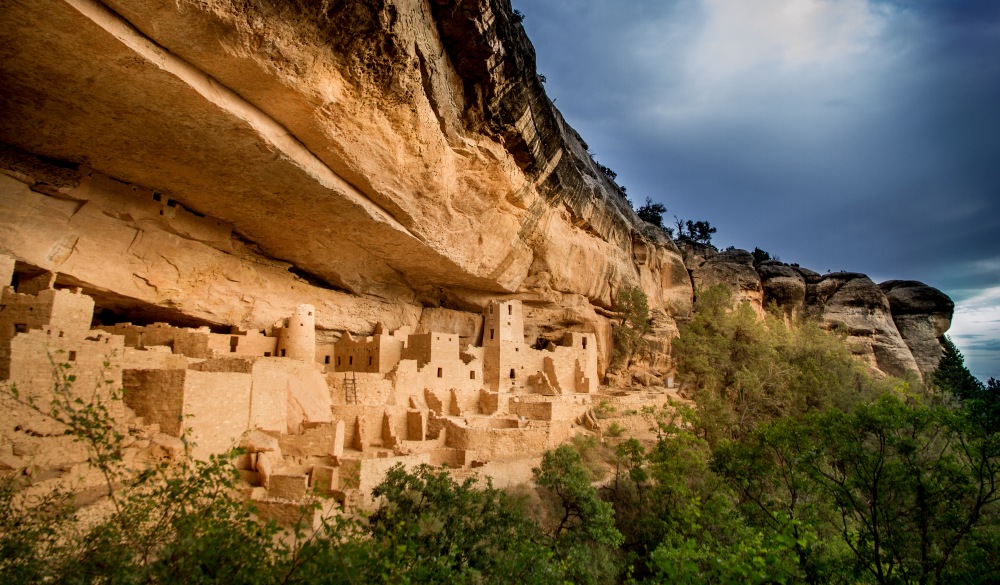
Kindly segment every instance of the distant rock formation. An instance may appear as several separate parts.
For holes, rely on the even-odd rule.
[[[950,327],[954,310],[954,303],[947,295],[936,289],[916,281],[891,280],[880,284],[879,287],[888,299],[893,320],[916,361],[917,366],[925,377],[935,370],[943,354],[944,350],[939,340]]]
[[[770,260],[754,265],[752,254],[743,250],[733,249],[719,252],[710,246],[681,242],[696,290],[716,284],[725,284],[732,288],[738,300],[749,302],[759,313],[773,302],[790,318],[805,316],[817,318],[829,326],[839,328],[847,333],[849,343],[855,353],[885,373],[900,376],[917,373],[925,377],[935,370],[943,352],[939,339],[950,325],[954,304],[945,294],[934,288],[916,281],[888,281],[878,286],[864,274],[845,272],[821,274],[801,267]]]
[[[761,277],[754,268],[753,257],[749,252],[742,250],[727,250],[707,257],[703,262],[697,265],[689,265],[695,289],[707,288],[717,284],[725,284],[732,288],[738,300],[750,303],[760,313],[763,305],[763,290]]]

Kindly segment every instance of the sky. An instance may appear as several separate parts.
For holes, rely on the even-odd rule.
[[[957,303],[950,335],[966,357],[966,365],[979,378],[1000,377],[1000,0],[513,0],[534,47],[549,96],[601,163],[613,169],[636,206],[649,198],[668,207],[664,218],[704,219],[719,229],[712,242],[719,247],[761,248],[785,261],[823,273],[842,270],[864,272],[877,282],[894,279],[919,280],[944,291]]]

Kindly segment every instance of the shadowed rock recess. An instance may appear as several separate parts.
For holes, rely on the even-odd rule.
[[[954,305],[940,292],[912,281],[876,285],[862,274],[820,274],[775,262],[757,265],[749,252],[678,245],[635,215],[620,188],[605,175],[545,93],[535,68],[534,50],[507,0],[342,2],[202,0],[0,0],[0,262],[5,280],[1,366],[25,387],[44,387],[47,361],[36,368],[27,356],[58,346],[85,371],[114,347],[114,381],[130,389],[130,427],[161,438],[147,449],[171,450],[180,432],[177,413],[195,414],[194,433],[220,449],[249,430],[272,433],[250,446],[247,481],[274,487],[324,477],[329,491],[364,488],[399,456],[462,467],[549,448],[579,429],[598,429],[589,405],[609,367],[614,297],[624,287],[641,286],[653,315],[654,383],[671,375],[670,339],[691,313],[696,288],[724,282],[759,310],[775,301],[791,316],[812,315],[846,328],[856,352],[887,373],[925,375],[936,366]],[[332,466],[350,465],[354,456],[353,483],[338,484]],[[219,415],[218,401],[240,406]],[[299,456],[294,469],[281,453]]]

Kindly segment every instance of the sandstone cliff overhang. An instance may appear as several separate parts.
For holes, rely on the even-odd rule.
[[[283,263],[309,284],[395,303],[446,305],[450,290],[516,294],[541,276],[555,292],[583,295],[599,306],[610,306],[615,290],[624,284],[643,284],[655,308],[684,313],[690,306],[690,284],[672,241],[647,232],[614,184],[599,171],[584,145],[547,98],[535,72],[533,50],[506,1],[421,5],[388,1],[331,6],[309,3],[80,0],[5,1],[0,38],[3,44],[0,139],[6,145],[6,172],[45,196],[94,203],[79,191],[66,195],[92,172],[158,195],[174,207],[232,226],[233,240],[195,242],[252,261]],[[0,247],[15,256],[125,298],[135,293],[114,283],[133,279],[158,280],[141,270],[107,276],[72,272],[49,253],[28,257],[10,237]],[[68,186],[52,186],[30,169],[39,158],[69,172]],[[73,238],[74,227],[49,222],[47,229]],[[101,209],[134,228],[120,209]],[[174,298],[171,303],[186,312],[191,300]],[[143,301],[161,305],[168,301],[149,294]],[[82,256],[89,247],[79,245],[69,255]],[[10,202],[21,218],[31,214]],[[97,256],[75,262],[100,263]]]

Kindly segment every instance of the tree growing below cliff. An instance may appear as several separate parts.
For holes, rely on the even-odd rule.
[[[531,470],[549,517],[542,524],[552,540],[557,557],[566,569],[569,582],[580,583],[597,583],[614,581],[618,569],[614,554],[623,541],[622,535],[615,526],[612,504],[601,500],[582,461],[580,453],[570,445],[565,444],[544,454],[541,465]]]
[[[613,360],[618,364],[626,368],[639,358],[646,348],[646,343],[644,336],[652,332],[647,297],[641,288],[636,286],[620,288],[615,300],[615,309],[619,315],[617,324],[613,325]]]
[[[694,398],[698,406],[697,429],[712,444],[723,438],[739,438],[760,424],[788,415],[797,415],[830,407],[845,409],[851,404],[892,389],[895,380],[879,380],[869,375],[859,361],[853,357],[840,338],[811,321],[802,321],[786,324],[783,315],[768,313],[762,320],[747,303],[734,304],[733,293],[724,284],[697,292],[694,316],[673,342],[673,351],[678,369],[678,378]]]
[[[820,542],[798,546],[800,563],[809,581],[821,583],[846,579],[852,582],[899,583],[971,583],[996,582],[1000,569],[991,557],[997,546],[997,507],[1000,500],[1000,442],[970,421],[967,410],[908,403],[894,394],[885,394],[873,402],[859,404],[850,412],[833,409],[799,418],[790,417],[765,425],[741,441],[721,443],[714,451],[712,468],[739,494],[741,508],[749,521],[766,531],[776,529],[787,517],[812,528],[821,536]]]
[[[961,401],[985,429],[992,433],[1000,430],[1000,384],[992,377],[985,385],[965,367],[964,357],[948,336],[942,336],[940,340],[945,350],[937,368],[931,377],[934,386]]]

